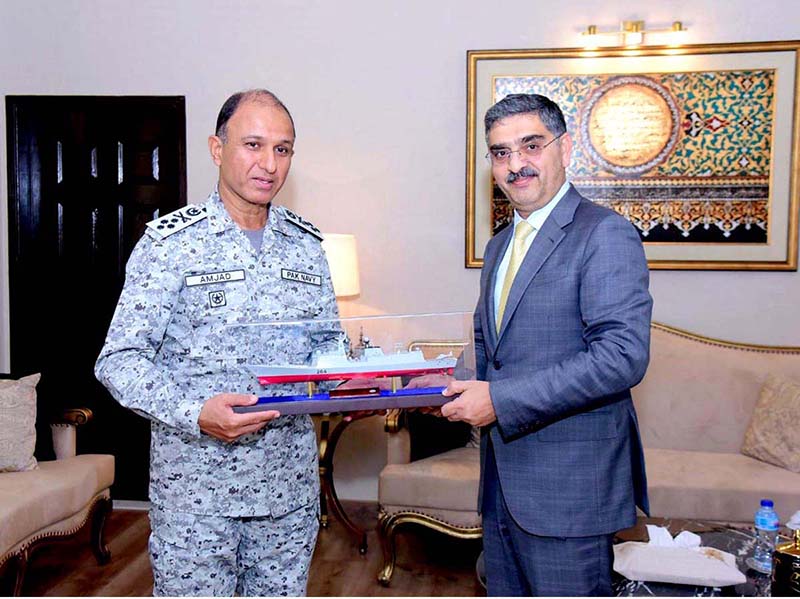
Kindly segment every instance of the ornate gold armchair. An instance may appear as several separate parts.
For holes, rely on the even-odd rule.
[[[481,521],[476,509],[479,480],[479,447],[469,426],[413,411],[393,410],[386,417],[385,428],[388,434],[387,464],[380,473],[378,497],[379,507],[378,535],[383,549],[384,563],[378,575],[378,581],[386,587],[390,584],[396,561],[395,536],[399,527],[409,524],[423,526],[454,537],[468,539],[480,538],[482,534]],[[445,342],[414,342],[410,349],[421,349],[426,356],[461,349],[464,345]]]

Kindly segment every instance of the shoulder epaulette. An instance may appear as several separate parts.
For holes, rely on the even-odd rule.
[[[163,239],[196,223],[199,222],[207,217],[207,211],[205,206],[201,205],[189,205],[181,208],[166,215],[145,224],[152,235],[158,239]]]
[[[287,220],[296,226],[304,230],[312,235],[322,241],[324,237],[320,230],[316,228],[313,224],[284,207],[283,208]]]

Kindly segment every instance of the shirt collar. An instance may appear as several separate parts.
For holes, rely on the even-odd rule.
[[[209,230],[214,233],[218,233],[237,226],[228,213],[219,195],[218,188],[216,184],[214,189],[207,200],[207,212],[208,216]]]
[[[239,229],[240,227],[235,223],[226,209],[219,194],[218,185],[217,184],[207,200],[207,209],[209,228],[211,232],[216,233],[222,232],[231,229]],[[282,233],[290,236],[297,227],[289,227],[286,221],[285,215],[281,207],[271,204],[270,207],[266,227]]]
[[[528,223],[538,231],[542,228],[543,224],[559,202],[565,195],[569,189],[570,182],[565,180],[564,184],[560,188],[551,201],[541,208],[531,213],[527,219]],[[516,210],[514,212],[514,227],[523,220]]]

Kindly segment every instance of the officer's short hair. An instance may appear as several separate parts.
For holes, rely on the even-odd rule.
[[[506,117],[521,114],[537,114],[550,133],[557,137],[566,132],[566,123],[562,112],[558,105],[547,97],[537,94],[510,94],[489,108],[484,117],[485,134],[487,139],[489,132],[496,122]]]
[[[222,106],[217,118],[215,134],[225,143],[227,142],[227,123],[242,103],[248,101],[261,102],[277,106],[284,110],[289,118],[292,125],[293,133],[296,135],[294,122],[290,112],[277,96],[267,89],[251,89],[238,92],[230,96]]]

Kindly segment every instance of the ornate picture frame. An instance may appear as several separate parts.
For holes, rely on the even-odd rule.
[[[469,50],[467,54],[466,268],[481,268],[484,244],[508,221],[512,209],[492,180],[490,165],[483,159],[486,149],[482,119],[488,107],[509,93],[542,93],[557,102],[563,110],[575,147],[567,176],[584,195],[623,214],[640,232],[651,269],[702,270],[797,270],[800,157],[800,75],[798,68],[800,41],[597,49]]]

